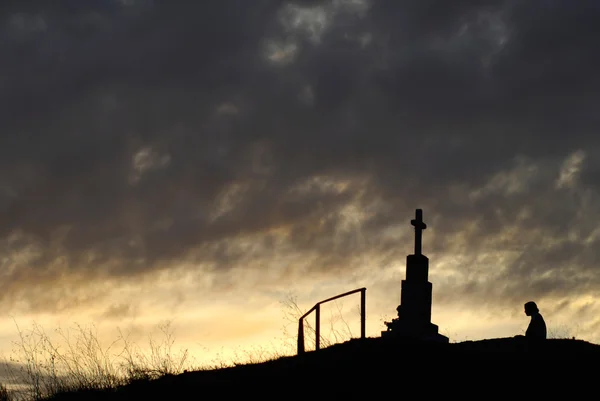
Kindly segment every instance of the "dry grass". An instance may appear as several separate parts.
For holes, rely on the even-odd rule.
[[[14,401],[18,398],[34,401],[47,399],[61,393],[88,390],[109,390],[135,382],[154,380],[167,375],[176,375],[185,371],[218,369],[249,364],[257,364],[278,359],[284,356],[295,355],[298,318],[304,313],[297,304],[296,297],[290,295],[281,303],[285,324],[283,330],[285,342],[281,347],[255,347],[250,349],[235,351],[233,357],[226,359],[220,357],[208,366],[193,366],[187,349],[180,351],[174,349],[175,339],[170,321],[159,325],[159,340],[149,335],[149,345],[144,351],[119,330],[117,338],[106,346],[100,343],[95,326],[83,326],[76,324],[68,330],[58,329],[49,334],[39,325],[34,323],[31,328],[24,330],[15,322],[19,340],[15,342],[12,355],[6,363],[7,369],[5,375],[10,378],[6,386],[0,384],[0,401]],[[350,327],[343,317],[343,305],[336,303],[335,308],[328,318],[329,324],[324,324],[320,341],[321,347],[325,348],[353,337]],[[305,341],[309,349],[315,340],[315,328],[310,322],[305,321]],[[22,387],[23,391],[12,391],[12,387]],[[325,337],[326,327],[330,332]]]
[[[145,353],[125,335],[119,330],[118,338],[105,347],[100,343],[95,326],[86,326],[76,325],[68,330],[56,329],[51,337],[40,325],[34,323],[30,329],[22,330],[16,322],[19,338],[14,344],[13,352],[6,366],[10,366],[5,373],[10,382],[0,387],[0,401],[11,401],[19,398],[29,400],[41,400],[63,392],[93,389],[112,389],[135,381],[155,379],[168,374],[178,374],[191,367],[187,349],[176,353],[173,347],[175,341],[170,321],[157,326],[162,338],[158,341],[150,335],[149,340],[149,352]],[[17,392],[9,390],[9,386],[19,386],[25,389]]]

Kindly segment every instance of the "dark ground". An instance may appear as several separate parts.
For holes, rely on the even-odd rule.
[[[461,398],[476,399],[588,399],[598,399],[600,380],[600,346],[579,340],[553,339],[533,348],[516,339],[508,338],[445,344],[419,343],[403,343],[381,338],[366,338],[353,340],[301,356],[287,357],[264,363],[213,370],[189,372],[174,376],[167,376],[151,382],[134,383],[112,392],[82,392],[57,396],[53,400],[130,400],[275,399],[333,400],[354,399],[374,400],[379,399],[438,399]]]

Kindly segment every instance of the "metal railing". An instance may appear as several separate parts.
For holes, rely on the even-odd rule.
[[[361,292],[361,306],[360,310],[361,318],[361,338],[364,339],[366,330],[366,288],[359,288],[321,301],[316,304],[307,312],[303,316],[299,318],[298,328],[297,349],[297,354],[302,354],[305,352],[304,335],[304,323],[303,325],[304,318],[314,311],[315,311],[315,319],[316,323],[315,330],[315,350],[320,350],[320,305],[333,300],[359,292]]]

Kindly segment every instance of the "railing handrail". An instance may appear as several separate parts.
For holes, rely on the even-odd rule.
[[[317,303],[309,310],[299,318],[297,346],[298,355],[304,353],[304,333],[303,322],[304,318],[314,311],[316,312],[315,343],[315,349],[320,350],[320,305],[361,291],[361,338],[365,339],[366,323],[366,287],[361,288],[350,291],[328,298]]]
[[[332,301],[336,299],[362,291],[366,290],[365,286],[362,288],[357,289],[329,298],[324,300],[317,303],[308,311],[303,315],[300,318],[300,320],[304,319],[304,318],[317,308],[317,306],[318,306],[324,303]]]

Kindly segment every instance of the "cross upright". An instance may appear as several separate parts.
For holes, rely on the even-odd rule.
[[[414,255],[421,255],[422,251],[422,231],[427,228],[426,224],[423,222],[422,209],[416,209],[416,218],[411,220],[411,225],[415,226],[415,248]]]

